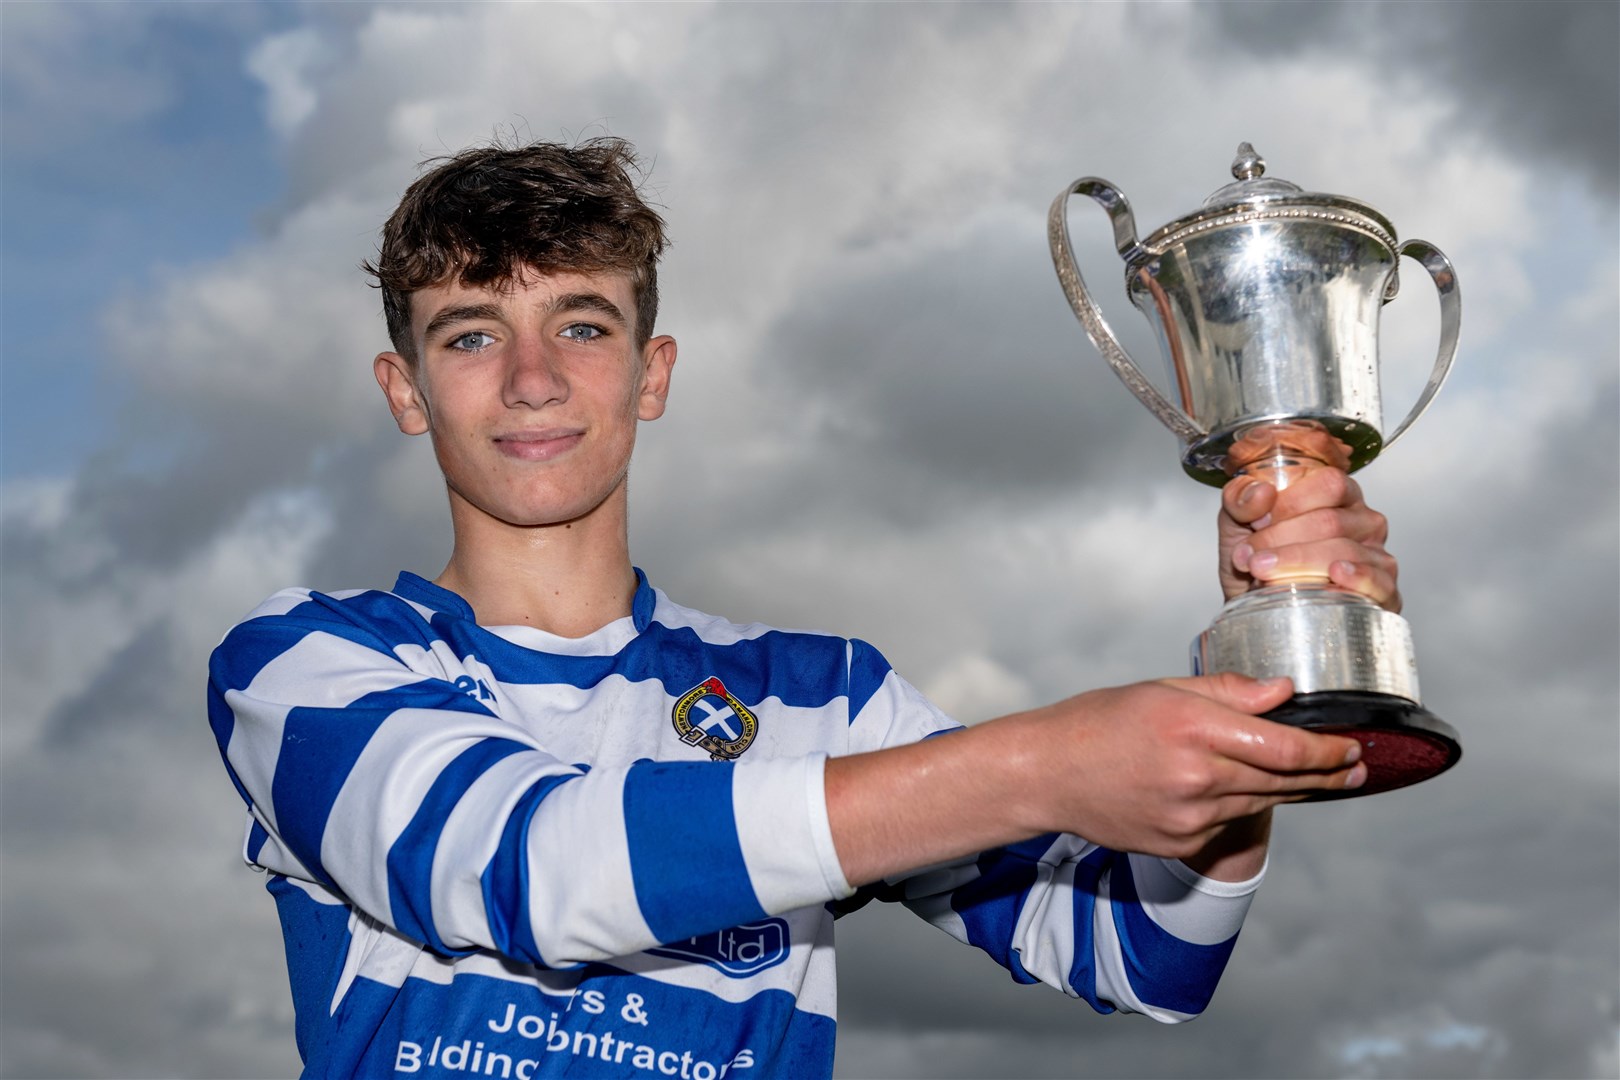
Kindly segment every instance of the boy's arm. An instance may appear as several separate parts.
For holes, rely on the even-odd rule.
[[[1264,862],[1265,823],[1249,820],[1280,802],[1295,801],[1311,790],[1354,786],[1365,777],[1356,740],[1277,725],[1256,716],[1288,699],[1291,686],[1226,675],[1158,682],[1087,693],[1056,704],[911,745],[828,760],[825,783],[829,823],[845,876],[860,885],[1050,832],[1069,832],[1111,849],[1180,858],[1207,876],[1236,881],[1254,877]]]

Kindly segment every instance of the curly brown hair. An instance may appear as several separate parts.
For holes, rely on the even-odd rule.
[[[647,175],[631,143],[614,137],[596,137],[572,146],[542,141],[524,145],[477,147],[422,163],[431,169],[411,184],[383,228],[377,261],[361,264],[381,291],[388,333],[396,351],[414,363],[415,357],[410,331],[410,293],[456,278],[468,286],[508,287],[525,269],[540,272],[621,272],[629,274],[637,310],[635,332],[638,346],[650,339],[658,307],[657,262],[667,244],[663,220],[641,196],[638,181]]]

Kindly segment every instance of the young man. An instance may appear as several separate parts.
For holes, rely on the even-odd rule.
[[[1288,697],[1291,687],[1236,678],[1180,679],[1098,691],[964,730],[937,712],[865,642],[730,622],[677,605],[631,567],[626,534],[626,478],[637,425],[664,412],[677,352],[670,336],[653,336],[663,224],[637,194],[631,148],[617,141],[464,151],[417,180],[385,227],[377,267],[393,349],[376,357],[375,372],[400,430],[431,437],[449,494],[455,548],[435,581],[402,573],[392,592],[278,592],[227,636],[211,660],[210,719],[230,773],[250,810],[247,861],[267,870],[283,925],[306,1075],[663,1076],[830,1076],[834,1051],[833,911],[853,898],[901,899],[954,937],[984,949],[1021,981],[1045,981],[1095,1006],[1185,1020],[1208,1002],[1262,871],[1271,807],[1313,789],[1355,786],[1365,777],[1354,740],[1315,735],[1256,718]],[[1398,602],[1383,524],[1344,475],[1324,468],[1283,492],[1241,480],[1226,489],[1220,533],[1226,591],[1308,566],[1394,607]]]

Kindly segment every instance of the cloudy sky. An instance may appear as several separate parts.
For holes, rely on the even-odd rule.
[[[1108,1017],[1006,975],[902,912],[868,910],[842,923],[841,1076],[1614,1076],[1620,1072],[1620,856],[1617,158],[1616,5],[1486,4],[697,5],[7,4],[0,11],[3,130],[3,661],[0,1071],[9,1076],[281,1076],[297,1068],[273,903],[239,860],[242,815],[203,719],[204,658],[228,625],[276,588],[386,586],[401,567],[434,575],[448,555],[447,514],[427,446],[396,434],[368,371],[384,339],[378,301],[356,268],[419,160],[501,134],[566,139],[610,132],[640,145],[672,230],[662,328],[682,343],[671,414],[643,432],[633,482],[635,561],[680,601],[722,614],[867,637],[946,708],[970,722],[1100,685],[1182,672],[1187,641],[1214,615],[1213,494],[1179,474],[1173,441],[1109,374],[1061,299],[1043,237],[1046,203],[1077,175],[1102,174],[1129,194],[1144,232],[1190,210],[1222,182],[1238,141],[1253,141],[1278,177],[1366,200],[1455,260],[1464,294],[1464,342],[1454,377],[1424,420],[1361,477],[1372,503],[1390,515],[1428,705],[1463,732],[1465,761],[1433,783],[1367,800],[1282,811],[1272,871],[1213,1007],[1180,1029]],[[1386,412],[1402,415],[1432,362],[1438,306],[1416,267],[1383,318]],[[1158,370],[1146,324],[1125,302],[1103,215],[1087,202],[1071,215],[1084,269],[1128,346]]]

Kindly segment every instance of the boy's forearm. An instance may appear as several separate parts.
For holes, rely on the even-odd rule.
[[[825,788],[829,825],[842,868],[851,886],[858,886],[1037,835],[1041,831],[1022,820],[1016,781],[1020,772],[1019,752],[999,736],[1016,734],[1017,718],[1006,718],[904,746],[827,760]]]

